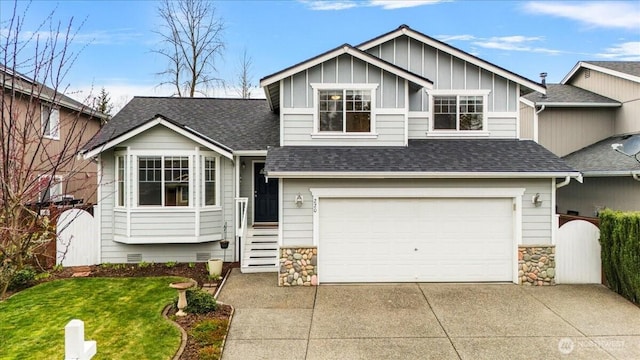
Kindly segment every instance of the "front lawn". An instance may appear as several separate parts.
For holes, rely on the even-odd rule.
[[[0,334],[2,345],[0,349],[0,359],[64,359],[64,327],[72,319],[77,318],[85,322],[85,339],[97,341],[97,355],[92,359],[171,359],[180,344],[180,332],[176,327],[162,317],[161,311],[178,293],[167,285],[172,282],[177,278],[160,277],[158,278],[83,278],[52,281],[27,289],[0,303]]]

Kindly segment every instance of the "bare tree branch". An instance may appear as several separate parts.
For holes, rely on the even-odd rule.
[[[216,17],[215,8],[212,2],[201,0],[181,0],[177,1],[163,0],[157,10],[163,24],[162,30],[155,32],[161,37],[161,48],[153,51],[165,58],[168,63],[166,69],[157,74],[166,79],[159,84],[164,85],[169,84],[175,88],[175,95],[194,97],[197,92],[205,94],[206,89],[216,84],[224,84],[223,80],[213,75],[217,73],[216,64],[217,58],[221,57],[225,46],[223,40],[224,25],[222,19]]]
[[[242,99],[251,99],[252,78],[252,74],[251,73],[253,64],[253,60],[248,54],[246,48],[243,52],[238,71],[238,87],[237,91]]]

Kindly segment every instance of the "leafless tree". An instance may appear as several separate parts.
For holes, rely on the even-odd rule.
[[[248,54],[246,48],[243,52],[238,71],[238,88],[237,90],[242,99],[251,99],[252,81],[252,74],[251,74],[253,62],[252,58]]]
[[[73,19],[64,24],[55,20],[53,11],[42,21],[37,29],[28,31],[23,28],[28,7],[20,14],[16,0],[12,12],[6,10],[2,20],[3,30],[0,34],[0,80],[2,92],[0,99],[1,116],[0,137],[3,141],[0,150],[0,298],[2,298],[15,275],[29,265],[38,265],[39,254],[55,239],[55,219],[49,217],[48,212],[57,210],[53,204],[62,202],[62,194],[73,192],[90,198],[95,191],[96,177],[95,164],[81,159],[76,155],[99,127],[100,120],[93,117],[92,110],[64,95],[68,87],[63,80],[78,56],[70,46],[77,32],[73,32]]]
[[[161,48],[154,51],[164,57],[168,62],[167,68],[158,74],[166,79],[160,85],[169,85],[175,88],[175,95],[182,96],[194,97],[197,92],[203,93],[209,87],[216,84],[223,84],[222,79],[215,77],[217,57],[221,57],[225,46],[223,40],[224,25],[221,18],[216,17],[216,10],[211,1],[199,0],[163,0],[158,8],[158,13],[162,22],[162,30],[156,32],[161,38]]]

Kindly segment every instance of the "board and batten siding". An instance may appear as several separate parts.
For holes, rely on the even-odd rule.
[[[487,112],[518,112],[517,106],[519,94],[517,84],[491,72],[482,69],[477,66],[423,43],[405,36],[401,36],[366,50],[371,54],[407,70],[422,76],[434,82],[434,89],[450,89],[454,90],[467,89],[486,89],[490,90],[487,107]],[[422,91],[409,96],[410,111],[429,111],[429,100],[426,92]]]
[[[538,114],[538,142],[543,146],[558,156],[562,157],[609,137],[614,135],[614,131],[615,113],[613,109],[607,108],[602,109],[586,108],[548,108]]]
[[[637,120],[640,113],[640,83],[607,74],[594,70],[582,68],[571,79],[570,84],[610,98],[619,101],[624,105],[616,110],[615,134],[622,134],[640,132],[640,121]]]
[[[99,202],[101,218],[101,239],[102,263],[126,263],[128,255],[140,255],[144,262],[163,262],[172,261],[187,262],[204,261],[209,257],[222,257],[224,253],[217,242],[189,244],[152,244],[136,245],[114,242],[114,236],[128,236],[127,227],[131,237],[147,239],[195,236],[197,228],[201,236],[224,236],[224,223],[228,223],[226,237],[231,243],[226,252],[226,261],[233,261],[235,252],[234,229],[234,177],[233,162],[223,157],[218,158],[220,162],[219,171],[220,191],[219,208],[197,210],[186,207],[182,207],[146,210],[142,207],[138,208],[114,208],[115,196],[115,152],[110,150],[100,154],[102,168],[101,191],[102,198]],[[157,150],[157,155],[164,155],[163,150],[184,150],[193,151],[198,145],[193,141],[178,134],[163,126],[159,125],[122,143],[119,147],[127,147],[131,150]],[[130,205],[137,202],[133,197],[135,185],[133,181],[129,181],[128,193]],[[129,155],[129,173],[133,175],[135,156]],[[199,227],[195,224],[199,221]]]
[[[572,181],[566,186],[557,190],[557,205],[559,213],[565,213],[569,210],[578,211],[580,216],[587,216],[594,217],[598,209],[606,208],[623,211],[640,211],[640,181],[636,181],[630,176],[623,176],[619,177],[584,177],[582,184]]]
[[[282,229],[282,246],[308,246],[313,244],[313,220],[311,188],[477,188],[526,188],[522,200],[522,244],[550,244],[552,233],[551,225],[552,214],[551,201],[552,187],[550,179],[400,179],[389,180],[379,179],[362,180],[358,179],[345,179],[341,180],[323,179],[310,180],[302,179],[280,179],[283,183],[283,199],[293,199],[299,193],[306,199],[299,209],[292,201],[283,201],[283,212],[280,225]],[[538,192],[543,204],[539,207],[535,207],[531,202],[531,198]]]

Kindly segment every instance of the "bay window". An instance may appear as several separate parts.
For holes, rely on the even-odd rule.
[[[189,206],[189,158],[185,156],[147,156],[138,158],[138,205],[188,206]]]
[[[116,185],[117,183],[116,192],[116,206],[121,206],[119,207],[125,206],[125,182],[126,184],[125,177],[125,156],[116,156]]]

